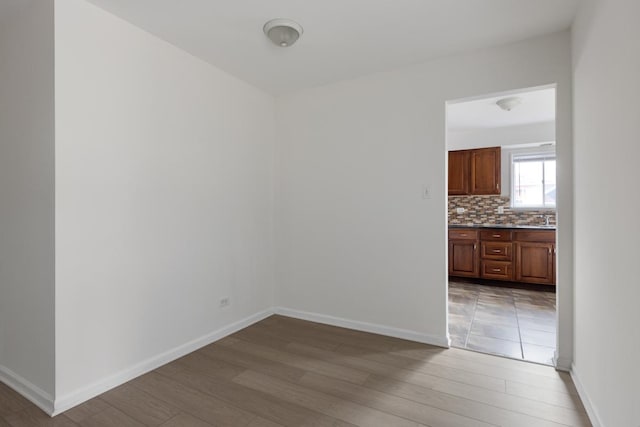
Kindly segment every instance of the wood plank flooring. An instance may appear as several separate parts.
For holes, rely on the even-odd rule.
[[[29,402],[0,383],[0,427],[86,426],[105,427],[151,426],[174,427],[237,426],[257,427],[342,426],[390,427],[401,426],[591,426],[569,376],[550,367],[456,349],[443,349],[402,340],[278,316],[273,316],[125,384],[51,419]]]

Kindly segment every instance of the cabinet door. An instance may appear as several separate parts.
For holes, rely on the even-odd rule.
[[[448,154],[448,195],[464,195],[469,193],[469,163],[470,155],[469,151],[464,150],[460,151],[450,151]]]
[[[449,243],[449,275],[455,276],[474,277],[479,277],[479,258],[477,249],[478,245],[476,241],[451,240]]]
[[[493,194],[500,194],[501,168],[501,152],[500,147],[493,147],[491,148],[472,150],[470,162],[470,194],[482,194],[486,195]]]
[[[516,280],[522,282],[544,284],[554,284],[553,252],[554,248],[554,243],[522,242],[516,243]]]
[[[556,257],[557,251],[556,245],[554,243],[553,248],[552,268],[552,274],[553,284],[556,285],[557,265]]]

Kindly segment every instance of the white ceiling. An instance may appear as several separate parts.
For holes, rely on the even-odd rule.
[[[554,121],[556,112],[555,103],[555,88],[544,89],[498,96],[468,101],[452,103],[447,106],[447,129],[453,131],[495,128],[524,125]],[[503,110],[495,104],[501,98],[516,96],[522,98],[522,103],[509,111]]]
[[[99,6],[236,76],[271,93],[278,94],[417,63],[433,58],[514,41],[567,29],[573,19],[580,0],[288,0],[88,0]],[[283,17],[294,19],[304,27],[304,34],[294,46],[285,49],[272,45],[262,32],[262,26],[268,19]]]

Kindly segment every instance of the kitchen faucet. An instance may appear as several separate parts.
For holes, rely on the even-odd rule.
[[[545,226],[549,226],[550,224],[550,219],[551,215],[541,215],[538,217],[543,218],[544,218],[544,224]]]

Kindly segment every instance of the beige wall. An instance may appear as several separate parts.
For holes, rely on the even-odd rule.
[[[0,380],[14,386],[22,392],[32,395],[37,403],[45,409],[49,409],[54,391],[54,138],[54,99],[53,0],[16,3],[15,13],[2,17],[0,28]]]
[[[362,326],[378,325],[378,330],[442,344],[447,340],[446,249],[446,181],[445,103],[449,100],[557,83],[557,148],[559,167],[559,246],[560,362],[567,369],[572,357],[572,215],[571,90],[569,34],[565,32],[523,42],[429,62],[419,65],[302,91],[278,99],[277,108],[278,135],[276,196],[277,276],[276,301],[286,308],[302,313],[318,313],[329,319],[343,319]],[[431,199],[422,199],[422,187],[429,184],[432,194]]]
[[[144,369],[216,336],[216,332],[273,306],[273,202],[274,98],[83,0],[56,0],[56,222],[56,406],[63,409],[140,373]],[[221,309],[220,299],[230,297],[230,306]]]
[[[640,2],[633,0],[586,1],[573,27],[575,181],[575,274],[576,282],[575,305],[575,358],[574,375],[594,424],[611,427],[640,425],[640,370],[637,365],[640,358],[640,312],[637,307],[640,296],[639,279],[634,267],[638,264],[640,229],[640,199],[637,193],[637,185],[640,181],[638,162],[640,155],[640,110],[637,105],[640,94],[640,28],[637,19],[640,14]]]

